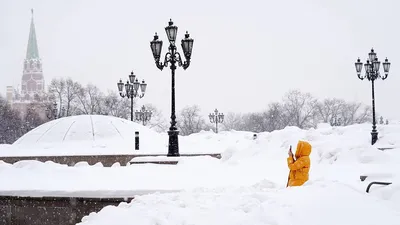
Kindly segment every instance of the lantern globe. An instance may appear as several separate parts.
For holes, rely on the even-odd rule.
[[[124,85],[124,84],[120,78],[120,81],[117,83],[118,89],[119,92],[122,93]]]
[[[134,83],[135,78],[136,76],[135,77],[133,70],[129,76],[129,79],[130,83]]]
[[[189,34],[186,30],[185,38],[181,41],[181,46],[184,53],[185,57],[187,60],[190,59],[192,52],[194,40],[192,38],[191,39]]]
[[[390,63],[387,58],[386,58],[384,62],[382,63],[385,74],[388,74],[390,69]]]
[[[355,66],[357,74],[360,74],[362,70],[363,63],[361,62],[359,58],[358,57],[356,64],[355,62]]]
[[[158,40],[158,36],[156,32],[153,40],[153,41],[150,42],[150,46],[152,51],[153,56],[156,62],[157,61],[160,59],[160,58],[162,46],[162,41],[160,40]]]
[[[372,62],[374,62],[376,57],[376,52],[375,54],[374,49],[371,49],[371,52],[367,55],[369,55],[369,60]]]
[[[375,58],[375,61],[373,63],[374,71],[377,72],[379,71],[380,65],[381,62],[377,59],[379,58]]]
[[[133,82],[133,87],[135,91],[138,91],[140,84],[137,78],[136,79],[134,83]]]
[[[168,39],[170,43],[170,44],[175,45],[176,38],[177,34],[178,28],[177,26],[173,25],[173,22],[170,18],[170,20],[167,27],[165,27],[165,29]]]
[[[147,88],[147,85],[143,79],[141,85],[140,83],[140,88],[142,93],[145,93]]]

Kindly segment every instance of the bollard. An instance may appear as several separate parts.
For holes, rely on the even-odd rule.
[[[139,132],[137,131],[135,131],[135,150],[139,150]]]

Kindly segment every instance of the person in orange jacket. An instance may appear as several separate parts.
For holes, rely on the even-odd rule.
[[[312,147],[308,142],[304,141],[299,141],[297,145],[297,147],[295,155],[295,160],[294,158],[291,149],[288,151],[289,156],[287,159],[288,166],[290,170],[288,180],[287,187],[290,186],[300,186],[304,184],[309,179],[310,161],[310,156]]]

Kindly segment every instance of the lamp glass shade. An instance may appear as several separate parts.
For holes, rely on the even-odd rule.
[[[390,67],[390,61],[389,63],[387,58],[386,57],[385,62],[382,63],[384,71],[386,74],[389,73]]]
[[[214,123],[214,115],[210,113],[209,116],[210,122],[213,123]]]
[[[161,52],[162,46],[162,41],[157,39],[159,38],[158,37],[157,32],[154,37],[153,41],[150,42],[150,46],[153,54],[153,56],[156,61],[160,59]]]
[[[118,88],[118,90],[121,94],[122,93],[124,85],[124,84],[121,79],[117,84]]]
[[[146,92],[147,85],[143,79],[142,82],[140,85],[141,92],[144,93]]]
[[[224,119],[224,115],[223,114],[219,114],[218,117],[219,117],[219,121],[222,123]]]
[[[361,59],[357,59],[357,63],[356,61],[355,66],[357,74],[360,74],[361,73],[363,64],[360,60]]]
[[[368,60],[367,63],[364,64],[365,70],[367,74],[368,72],[369,74],[371,65]]]
[[[129,79],[130,83],[134,83],[135,77],[134,72],[133,74],[133,70],[129,76]]]
[[[138,80],[136,79],[134,83],[133,82],[133,87],[135,91],[138,91],[140,84]]]
[[[375,61],[373,63],[374,70],[375,72],[379,71],[380,65],[380,60],[379,62],[377,58],[375,58]]]
[[[371,51],[368,55],[369,55],[369,60],[372,62],[374,62],[376,57],[376,54],[372,48]]]
[[[129,99],[130,95],[130,91],[131,92],[130,88],[131,86],[128,81],[125,83],[125,88],[126,94],[128,97]]]
[[[190,59],[192,52],[194,40],[191,38],[189,36],[188,32],[186,32],[185,37],[181,42],[181,46],[185,56],[188,59]]]
[[[166,27],[165,28],[166,33],[169,41],[172,45],[176,45],[175,44],[177,33],[178,27],[173,25],[173,23],[171,19],[169,22],[169,25]]]

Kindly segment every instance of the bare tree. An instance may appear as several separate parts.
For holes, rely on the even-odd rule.
[[[340,118],[340,115],[344,109],[346,105],[345,101],[341,99],[331,98],[330,100],[329,98],[317,103],[317,106],[318,114],[322,122],[327,123],[328,123],[334,118]]]
[[[345,125],[344,126],[353,124],[369,122],[372,121],[372,110],[370,106],[363,106],[363,104],[358,102],[354,102],[350,103],[346,103],[341,113],[340,117],[342,120],[342,125]]]
[[[283,101],[283,107],[285,115],[284,119],[284,123],[291,126],[296,126],[302,129],[313,127],[317,124],[317,109],[316,111],[317,105],[317,100],[309,93],[303,93],[298,90],[292,90],[285,94]]]
[[[79,109],[78,107],[79,112],[77,113],[82,114],[102,114],[102,100],[104,99],[103,94],[97,87],[91,84],[89,84],[85,87],[81,87],[78,92],[77,97],[77,99],[80,104]]]
[[[65,83],[65,95],[64,93],[66,105],[65,109],[66,111],[66,115],[64,116],[70,116],[73,112],[75,109],[73,109],[72,104],[75,99],[77,96],[81,88],[81,85],[77,82],[74,81],[70,78],[68,78]],[[61,113],[61,110],[59,110],[59,117]]]
[[[268,110],[264,113],[266,125],[266,131],[270,132],[276,130],[282,129],[286,126],[285,121],[286,121],[283,106],[278,102],[273,102],[268,105]]]
[[[244,122],[244,126],[242,130],[244,131],[259,132],[263,132],[267,130],[267,124],[266,117],[265,113],[261,112],[262,113],[248,113],[244,115],[243,116],[242,118]]]
[[[284,115],[283,109],[280,103],[274,102],[269,105],[267,110],[263,112],[249,113],[245,114],[235,113],[230,112],[225,115],[223,126],[226,130],[236,130],[257,132],[272,131],[278,129],[283,129],[285,126],[282,121],[282,118]]]
[[[104,115],[111,115],[113,116],[122,118],[127,119],[130,117],[130,99],[126,98],[122,98],[114,91],[109,91],[107,95],[104,97],[103,102],[102,110]],[[135,105],[135,100],[134,102],[134,107]]]
[[[223,126],[225,130],[244,130],[244,123],[242,114],[238,113],[229,112],[225,114],[224,119],[224,123],[222,123],[222,127]]]
[[[180,114],[180,118],[178,120],[178,124],[177,124],[180,130],[180,134],[183,135],[189,135],[193,133],[197,133],[207,128],[207,126],[204,119],[200,116],[200,110],[199,106],[195,105],[191,106],[187,106],[181,110]]]
[[[361,124],[362,123],[371,122],[372,120],[372,107],[370,106],[363,106],[357,113],[355,121],[355,123]],[[376,116],[378,116],[377,114]]]
[[[342,125],[347,126],[345,125],[350,125],[356,123],[356,119],[357,113],[360,109],[362,106],[362,104],[360,103],[346,103],[344,106],[340,116],[342,120]]]
[[[150,104],[146,104],[145,106],[146,110],[152,111],[151,112],[152,114],[151,119],[147,124],[147,126],[153,129],[158,132],[164,132],[168,130],[168,126],[169,124],[164,116],[163,116],[161,111],[154,105]]]
[[[50,84],[48,88],[49,93],[51,96],[51,98],[58,101],[58,107],[61,109],[64,105],[63,99],[64,99],[66,87],[66,81],[62,78],[58,79],[53,79]]]

